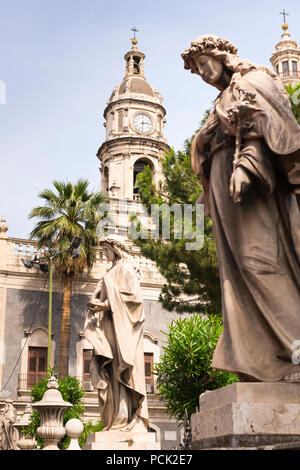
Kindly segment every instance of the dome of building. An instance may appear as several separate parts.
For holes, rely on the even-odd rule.
[[[140,77],[128,77],[123,80],[119,88],[119,95],[123,94],[126,92],[149,95],[149,96],[154,97],[154,92],[151,86],[144,78]]]

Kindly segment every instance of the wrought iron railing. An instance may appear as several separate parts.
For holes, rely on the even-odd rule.
[[[44,373],[38,374],[38,376],[34,376],[30,374],[19,374],[18,377],[18,391],[24,391],[31,390],[35,384],[41,380],[46,376],[46,372]],[[84,389],[86,391],[92,391],[94,390],[93,386],[91,382],[91,379],[85,376],[77,376],[76,378],[78,379],[80,384]]]
[[[46,371],[45,373],[41,373],[37,375],[27,374],[19,374],[18,377],[18,391],[22,391],[31,390],[35,384],[41,380],[46,376]]]
[[[18,391],[27,391],[32,389],[35,384],[41,380],[46,376],[46,371],[45,373],[41,373],[35,376],[30,374],[18,374]],[[83,387],[85,391],[93,391],[94,389],[90,378],[86,376],[75,376],[79,381],[80,385]],[[154,394],[155,392],[154,381],[147,377],[146,378],[146,394]]]

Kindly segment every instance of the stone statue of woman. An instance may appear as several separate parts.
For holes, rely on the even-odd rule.
[[[300,216],[298,202],[300,191],[300,128],[291,110],[289,98],[279,78],[266,67],[258,66],[238,57],[236,47],[225,39],[212,35],[203,35],[191,43],[191,47],[182,54],[186,68],[199,75],[206,82],[220,91],[213,110],[208,119],[193,140],[191,155],[193,169],[201,180],[204,191],[200,202],[204,203],[206,212],[212,219],[219,260],[224,328],[213,357],[212,367],[237,373],[242,381],[296,381],[300,376],[300,362],[292,360],[294,350],[300,339]]]
[[[93,355],[91,365],[91,376],[93,385],[98,389],[101,420],[105,427],[104,431],[114,430],[127,431],[147,431],[149,426],[145,384],[143,340],[143,325],[144,321],[143,304],[139,282],[136,274],[130,263],[126,261],[126,246],[122,241],[107,237],[101,242],[105,256],[112,265],[99,283],[92,298],[88,303],[89,313],[85,326],[85,337],[93,346]]]
[[[16,417],[17,415],[15,407],[13,405],[13,399],[8,399],[0,402],[0,450],[17,450],[18,448],[16,443],[18,439],[18,432],[13,426],[16,421]]]

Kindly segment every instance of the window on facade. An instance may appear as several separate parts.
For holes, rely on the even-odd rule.
[[[289,74],[289,66],[288,61],[284,61],[282,64],[283,68],[283,76],[288,76]]]
[[[118,113],[118,132],[122,132],[123,130],[123,110],[119,110]]]
[[[292,61],[292,68],[293,76],[296,76],[297,78],[297,63],[296,61]]]
[[[277,63],[276,68],[277,75],[279,75],[279,66]]]
[[[83,375],[82,379],[83,387],[86,390],[91,390],[92,387],[91,382],[90,368],[92,356],[92,350],[83,350]]]
[[[28,352],[28,365],[27,382],[27,386],[30,390],[36,383],[43,379],[46,375],[47,361],[47,347],[29,347]]]
[[[144,353],[145,374],[146,389],[146,393],[154,393],[154,377],[152,373],[153,365],[153,353]]]

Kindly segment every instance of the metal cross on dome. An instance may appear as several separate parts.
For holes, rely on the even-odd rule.
[[[286,16],[289,16],[289,13],[286,12],[284,8],[283,11],[279,13],[279,14],[283,15],[284,21],[285,24],[286,22]]]
[[[134,33],[134,39],[136,39],[135,34],[135,33],[139,31],[140,30],[136,29],[136,27],[134,27],[131,29]]]

